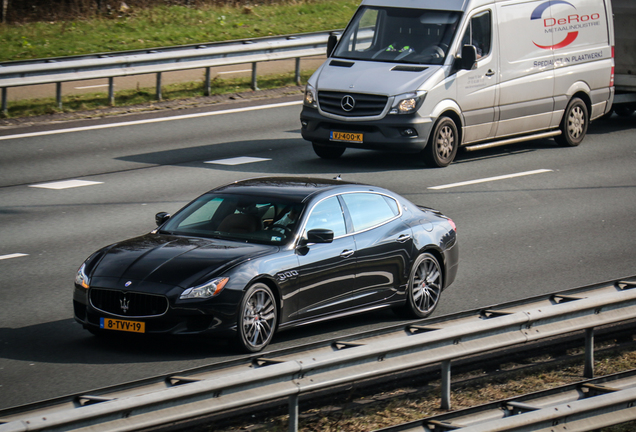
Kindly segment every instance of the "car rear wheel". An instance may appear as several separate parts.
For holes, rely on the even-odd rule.
[[[436,258],[430,253],[423,253],[417,257],[411,270],[407,290],[407,310],[413,317],[420,318],[424,318],[430,315],[436,307],[440,298],[443,286],[443,278],[440,264]]]
[[[345,147],[328,146],[313,142],[312,145],[315,152],[318,157],[325,159],[335,159],[339,158],[343,154],[346,149]]]
[[[270,288],[266,285],[262,283],[257,283],[248,288],[241,303],[240,310],[240,314],[238,318],[239,347],[243,352],[251,353],[260,351],[268,345],[272,338],[276,328],[278,315],[275,298]]]
[[[587,131],[589,120],[587,107],[581,99],[575,97],[570,102],[567,107],[560,125],[561,135],[555,136],[555,140],[560,146],[571,147],[578,146],[583,140]]]
[[[457,153],[459,145],[459,136],[457,127],[454,121],[448,117],[444,116],[439,118],[429,138],[429,142],[423,150],[423,154],[425,162],[428,166],[437,167],[446,167],[453,161]]]

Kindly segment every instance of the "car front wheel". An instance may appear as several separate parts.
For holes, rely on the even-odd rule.
[[[266,285],[262,283],[256,283],[249,288],[246,292],[241,303],[240,314],[238,318],[239,348],[243,351],[249,353],[258,352],[265,348],[271,340],[276,328],[278,316],[275,298],[270,288]]]
[[[443,278],[440,264],[436,258],[430,253],[423,253],[417,257],[411,270],[407,290],[407,310],[413,317],[420,318],[424,318],[430,315],[436,307],[439,301],[443,287]]]

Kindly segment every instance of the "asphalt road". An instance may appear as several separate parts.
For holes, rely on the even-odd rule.
[[[153,230],[157,211],[173,212],[198,195],[218,185],[242,178],[273,174],[335,177],[376,184],[397,191],[417,203],[440,209],[458,224],[461,260],[458,278],[442,297],[436,316],[636,274],[636,116],[593,123],[585,141],[578,148],[560,148],[551,140],[540,140],[473,153],[464,153],[447,169],[429,169],[416,156],[348,150],[339,161],[319,160],[299,134],[299,100],[295,97],[259,102],[260,106],[238,104],[188,112],[160,112],[141,116],[0,129],[0,409],[209,364],[233,356],[225,341],[194,339],[95,339],[72,319],[71,293],[75,271],[87,256],[104,245]],[[399,320],[387,311],[277,334],[272,349],[327,338]],[[68,179],[91,183],[67,183]]]

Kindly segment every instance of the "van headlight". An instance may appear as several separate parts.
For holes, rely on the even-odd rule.
[[[189,288],[182,292],[180,299],[210,298],[219,294],[223,289],[229,280],[228,276],[223,278],[217,278],[210,281],[204,284],[194,287]]]
[[[304,100],[304,105],[314,108],[317,108],[317,97],[315,88],[312,85],[308,84],[306,86]]]
[[[389,113],[390,114],[411,114],[416,112],[420,107],[425,99],[427,92],[423,91],[402,94],[395,97],[393,106]]]

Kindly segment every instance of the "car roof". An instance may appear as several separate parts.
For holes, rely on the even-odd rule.
[[[338,179],[330,179],[307,177],[262,177],[237,181],[211,190],[210,193],[220,193],[243,194],[277,197],[293,201],[303,201],[307,198],[319,192],[349,186],[364,186],[358,183],[345,181]]]

